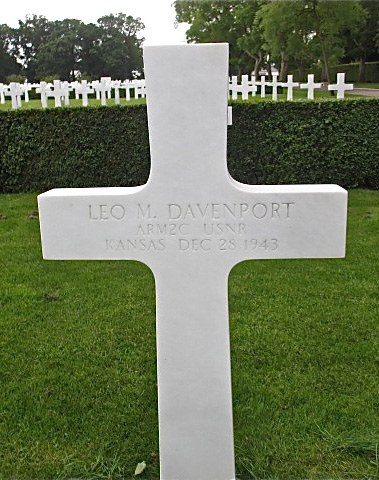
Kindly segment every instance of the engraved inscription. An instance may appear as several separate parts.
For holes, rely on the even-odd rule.
[[[235,203],[189,203],[185,204],[171,203],[161,205],[149,204],[124,204],[116,203],[112,204],[102,203],[88,205],[88,217],[90,221],[99,222],[109,221],[124,222],[123,233],[120,238],[107,238],[105,242],[105,249],[109,251],[163,251],[167,249],[173,249],[182,252],[206,252],[217,251],[224,252],[237,250],[251,253],[255,251],[260,254],[274,252],[280,248],[280,242],[278,238],[260,238],[256,236],[256,228],[257,222],[287,222],[296,216],[296,202],[269,202]]]

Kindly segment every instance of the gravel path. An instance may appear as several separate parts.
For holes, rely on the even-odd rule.
[[[348,94],[359,95],[361,95],[375,97],[379,97],[379,89],[359,88],[354,88],[353,90],[345,92]]]

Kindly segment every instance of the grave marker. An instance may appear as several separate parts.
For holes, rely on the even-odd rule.
[[[317,89],[322,88],[322,83],[315,83],[314,80],[314,74],[308,74],[307,80],[308,79],[307,83],[303,83],[299,85],[301,89],[306,89],[308,90],[307,94],[307,98],[311,100],[315,99],[314,98],[314,90]]]
[[[226,157],[228,45],[224,43],[159,47],[145,47],[144,52],[151,159],[151,174],[145,186],[129,187],[50,190],[38,197],[44,259],[87,259],[138,260],[149,266],[155,275],[157,306],[157,357],[161,480],[230,480],[235,479],[231,390],[229,332],[227,293],[229,272],[235,264],[250,259],[343,257],[345,252],[346,210],[347,192],[336,185],[244,185],[232,179],[227,170]]]
[[[16,82],[11,82],[9,85],[8,89],[4,91],[4,95],[6,96],[10,96],[11,98],[12,105],[12,109],[17,109],[22,106],[21,100],[21,96],[23,92],[20,84]]]
[[[293,91],[294,87],[298,87],[299,85],[299,83],[297,82],[293,82],[293,74],[292,76],[291,74],[287,76],[287,81],[286,83],[282,83],[283,88],[287,88],[287,99],[288,101],[292,101],[293,99]]]
[[[337,76],[337,84],[335,85],[328,85],[328,90],[331,91],[337,91],[337,99],[343,99],[345,94],[345,91],[351,90],[355,87],[354,86],[353,84],[346,84],[345,81],[345,73],[338,73]]]
[[[49,89],[45,89],[45,93],[46,97],[53,97],[55,101],[55,107],[62,107],[61,103],[62,97],[65,98],[67,90],[67,88],[62,84],[60,80],[54,80],[53,83],[54,88],[52,91],[49,87]],[[42,99],[42,94],[41,96],[41,101]],[[42,81],[41,84],[43,83]]]
[[[47,97],[51,90],[49,86],[46,81],[41,81],[39,87],[36,88],[36,93],[39,93],[41,97],[41,100],[42,108],[47,108]]]
[[[277,101],[278,87],[279,86],[283,85],[282,84],[281,82],[278,82],[278,75],[280,75],[276,72],[273,72],[272,75],[272,81],[265,84],[272,87],[272,99],[273,101]]]
[[[257,87],[255,83],[255,78],[253,82],[249,82],[249,76],[247,75],[242,75],[241,78],[241,84],[239,85],[235,83],[232,87],[232,99],[235,100],[238,98],[238,93],[242,93],[242,100],[247,100],[248,98],[248,93],[254,93],[254,96],[257,90]],[[232,76],[232,82],[233,80],[234,76],[233,78]]]
[[[75,91],[77,96],[81,95],[82,97],[82,103],[84,107],[88,106],[88,95],[93,93],[94,92],[93,88],[92,88],[88,85],[87,80],[82,80],[80,84],[78,81],[76,88],[75,86]]]

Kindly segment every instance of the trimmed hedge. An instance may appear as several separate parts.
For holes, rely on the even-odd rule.
[[[360,187],[379,188],[379,100],[355,99],[346,101],[324,101],[233,103],[233,125],[228,128],[228,164],[231,175],[238,181],[251,184],[312,183],[335,183],[348,188]],[[0,112],[0,192],[16,192],[41,191],[58,187],[133,186],[145,183],[148,177],[150,166],[146,106],[124,106],[120,107],[96,107]]]

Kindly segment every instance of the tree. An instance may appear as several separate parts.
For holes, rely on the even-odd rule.
[[[221,0],[215,1],[198,1],[178,0],[174,3],[176,12],[176,22],[188,22],[190,26],[186,33],[187,41],[192,42],[204,43],[211,42],[229,42],[229,60],[232,73],[245,73],[253,69],[257,72],[263,57],[262,40],[258,29],[253,22],[259,3],[255,0],[247,2],[243,0],[234,0],[226,2]]]
[[[29,81],[36,81],[36,59],[37,51],[41,45],[43,45],[52,28],[52,22],[50,22],[43,16],[32,15],[26,17],[25,21],[19,20],[19,27],[15,31],[13,43],[13,47],[17,52],[18,57],[23,65],[23,70]]]
[[[7,77],[20,74],[21,69],[21,65],[18,63],[13,51],[12,50],[12,39],[14,36],[14,30],[7,26],[6,24],[0,25],[0,82],[6,82]]]
[[[96,76],[106,75],[121,79],[130,78],[134,71],[142,72],[142,50],[141,45],[144,39],[137,37],[138,33],[145,27],[140,18],[136,18],[120,13],[116,15],[111,14],[98,19],[99,31],[99,40],[95,42],[90,50],[90,56],[96,57],[95,72]]]
[[[313,42],[319,49],[319,56],[323,66],[323,75],[328,83],[332,83],[329,68],[331,61],[336,61],[342,57],[345,49],[343,32],[349,32],[354,36],[360,29],[364,28],[365,14],[361,4],[357,1],[343,1],[337,0],[333,1],[325,0],[312,0],[304,2],[304,9],[309,17],[314,35]]]
[[[304,65],[304,61],[310,63],[312,56],[310,28],[307,16],[304,13],[304,3],[297,1],[273,1],[262,5],[256,16],[256,21],[260,26],[262,30],[262,35],[271,57],[280,61],[280,80],[285,81],[287,77],[288,67],[291,60],[295,61],[299,67]]]
[[[365,82],[365,63],[368,61],[375,61],[379,60],[379,57],[375,40],[375,36],[377,31],[379,18],[379,3],[375,1],[365,0],[363,1],[359,1],[365,13],[365,22],[364,27],[354,32],[347,31],[345,35],[347,44],[346,51],[344,58],[344,62],[359,62],[359,75],[358,82]]]
[[[36,69],[38,78],[53,74],[57,74],[62,79],[73,80],[77,77],[75,73],[78,69],[80,62],[81,47],[80,28],[82,24],[81,20],[71,19],[66,19],[62,21],[55,21],[48,36],[46,38],[43,44],[40,44],[37,50]]]

